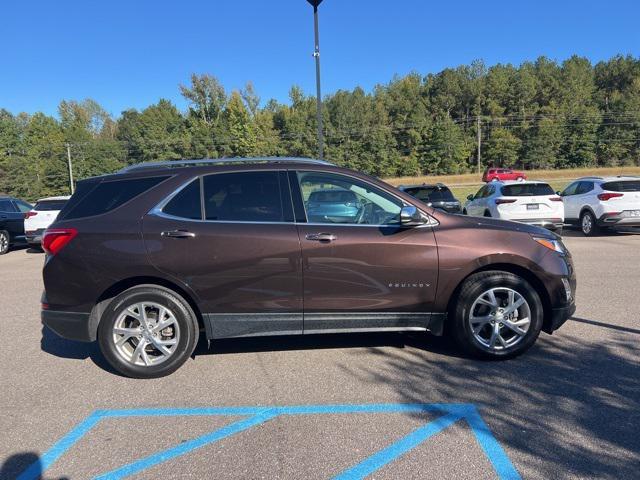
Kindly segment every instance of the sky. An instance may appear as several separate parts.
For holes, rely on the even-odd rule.
[[[312,7],[304,0],[182,1],[106,0],[4,1],[0,7],[0,38],[3,46],[0,58],[0,106],[14,113],[39,111],[55,115],[60,101],[93,98],[115,117],[128,108],[141,109],[166,97],[183,110],[187,107],[177,85],[188,84],[191,73],[209,73],[219,78],[227,90],[240,89],[250,80],[264,103],[271,97],[287,103],[290,86],[297,84],[308,94],[315,94],[315,79]],[[424,75],[481,59],[488,65],[499,63],[519,64],[542,55],[561,61],[577,53],[595,63],[617,54],[640,56],[640,0],[590,1],[558,0],[430,1],[324,0],[320,7],[320,38],[323,94],[361,86],[367,90],[413,71]]]

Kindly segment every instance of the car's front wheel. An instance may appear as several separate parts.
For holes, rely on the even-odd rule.
[[[495,271],[488,271],[471,275],[463,284],[451,313],[453,317],[453,336],[460,347],[466,352],[476,357],[502,359],[512,358],[525,352],[534,344],[541,330],[543,321],[543,307],[538,293],[525,279],[509,272]]]
[[[199,330],[196,316],[187,301],[171,290],[158,286],[144,285],[128,289],[113,299],[103,314],[98,329],[98,341],[103,354],[112,367],[124,375],[135,378],[155,378],[165,376],[177,370],[189,357],[193,352],[197,343]]]
[[[585,236],[594,236],[598,234],[600,230],[596,222],[595,216],[588,210],[583,212],[580,218],[580,224],[582,232]]]
[[[1,230],[0,231],[0,255],[6,254],[9,251],[10,241],[9,233],[7,231]]]

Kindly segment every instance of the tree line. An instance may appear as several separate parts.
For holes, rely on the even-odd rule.
[[[593,65],[588,59],[574,56],[561,63],[543,57],[520,65],[500,64],[489,67],[479,61],[424,76],[417,73],[395,78],[367,93],[361,88],[338,91],[323,98],[325,156],[332,162],[382,177],[465,173],[489,165],[530,169],[631,165],[640,165],[640,58],[620,55]],[[61,101],[57,117],[36,113],[13,113],[0,108],[0,191],[29,199],[69,192],[68,155],[71,159],[76,179],[115,171],[124,166],[143,161],[241,156],[315,156],[317,151],[316,124],[316,100],[294,85],[285,104],[272,100],[262,103],[250,82],[243,90],[228,92],[213,75],[192,75],[189,83],[178,87],[190,106],[184,113],[166,98],[140,111],[131,108],[115,118],[92,99]]]

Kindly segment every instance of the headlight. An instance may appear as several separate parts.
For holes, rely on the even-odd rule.
[[[543,237],[533,237],[533,240],[545,247],[551,250],[553,250],[559,253],[564,254],[567,252],[564,246],[561,241],[554,239],[547,238]]]

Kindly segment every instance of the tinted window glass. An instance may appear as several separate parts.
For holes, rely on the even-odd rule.
[[[33,209],[39,211],[57,211],[62,210],[67,201],[65,200],[50,200],[48,201],[43,201],[37,202]]]
[[[553,189],[548,184],[540,183],[534,184],[516,184],[503,186],[501,189],[502,195],[507,196],[527,196],[550,195],[555,195]]]
[[[450,201],[454,201],[455,199],[451,191],[446,187],[417,187],[415,188],[411,188],[404,190],[409,194],[423,201],[429,202]]]
[[[27,203],[20,200],[15,200],[15,204],[20,212],[26,213],[26,212],[30,211],[33,207],[32,205]]]
[[[87,192],[87,188],[80,189],[74,194],[69,202],[72,206],[67,205],[62,211],[58,218],[61,219],[68,219],[92,216],[102,214],[112,210],[120,206],[156,185],[168,177],[156,177],[132,179],[109,181],[97,183],[93,183],[94,188]],[[74,203],[74,197],[80,193],[83,197]]]
[[[582,194],[590,192],[594,187],[594,183],[589,181],[581,181],[578,186],[577,191],[576,189],[576,194]]]
[[[488,189],[489,188],[485,185],[475,194],[474,199],[484,198],[486,192]]]
[[[575,182],[566,187],[565,190],[560,194],[563,196],[569,196],[574,195],[579,184],[579,182]]]
[[[299,172],[298,176],[308,223],[361,224],[377,225],[398,224],[402,203],[399,199],[373,186],[354,178],[322,172]],[[316,197],[326,199],[326,201],[315,201]]]
[[[13,204],[10,200],[4,200],[0,199],[0,211],[5,212],[15,212],[16,210]]]
[[[163,209],[164,213],[178,217],[190,219],[202,219],[201,199],[200,190],[200,179],[198,178],[184,188],[175,196],[167,204]]]
[[[619,181],[609,182],[602,184],[603,190],[619,192],[640,192],[640,180],[635,181],[624,180],[626,181]]]
[[[250,172],[208,175],[204,177],[204,195],[206,220],[233,221],[274,222],[284,221],[283,206],[278,172]]]

